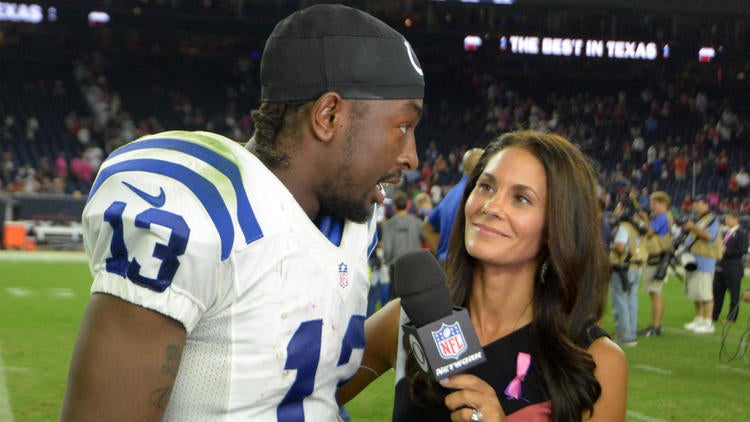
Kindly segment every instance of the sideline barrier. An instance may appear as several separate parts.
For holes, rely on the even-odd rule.
[[[0,194],[0,237],[2,241],[0,247],[8,249],[36,250],[37,242],[47,243],[52,247],[59,247],[64,249],[75,246],[80,242],[82,234],[80,224],[82,212],[87,198],[68,195]]]
[[[25,249],[26,244],[27,232],[26,224],[21,222],[14,222],[6,221],[3,225],[3,246],[7,249]]]
[[[83,209],[86,201],[86,197],[76,197],[72,195],[40,194],[12,194],[6,196],[5,200],[9,202],[10,207],[6,208],[5,220],[25,220],[40,221],[63,222],[80,222]],[[7,215],[7,208],[10,208],[11,215]]]

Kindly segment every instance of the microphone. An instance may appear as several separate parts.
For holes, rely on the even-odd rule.
[[[437,259],[428,250],[419,250],[404,254],[394,262],[394,286],[396,294],[401,298],[401,306],[411,321],[402,326],[406,335],[414,357],[422,370],[430,374],[438,381],[484,362],[486,358],[466,309],[452,305],[444,271]]]

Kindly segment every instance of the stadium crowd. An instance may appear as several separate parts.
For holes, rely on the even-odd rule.
[[[543,77],[526,83],[493,71],[495,61],[467,53],[440,67],[430,62],[425,63],[429,86],[424,119],[417,132],[422,169],[407,176],[410,191],[429,192],[435,205],[460,177],[460,159],[467,148],[483,145],[498,135],[514,129],[528,128],[557,133],[572,140],[597,163],[603,197],[608,206],[625,192],[666,190],[679,206],[688,207],[691,195],[700,192],[714,192],[719,211],[734,210],[746,215],[750,210],[747,194],[750,183],[745,167],[749,155],[747,94],[732,88],[748,76],[742,71],[729,75],[716,74],[716,67],[689,62],[672,73],[663,71],[661,76],[630,83],[598,85],[577,79],[568,84],[542,83]],[[167,39],[132,34],[117,38],[106,33],[81,39],[77,48],[54,60],[40,53],[33,62],[18,59],[28,47],[30,34],[6,34],[2,47],[12,53],[2,60],[0,86],[4,100],[0,108],[0,192],[87,194],[101,160],[117,147],[143,135],[169,129],[202,130],[216,132],[238,141],[248,140],[254,129],[250,112],[257,104],[259,48],[263,39],[242,41],[203,34]]]

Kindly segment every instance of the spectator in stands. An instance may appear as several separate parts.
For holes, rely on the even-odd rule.
[[[75,156],[70,162],[70,171],[72,178],[72,182],[77,184],[78,189],[83,192],[87,191],[93,180],[94,176],[94,172],[90,163],[79,156]]]
[[[740,170],[736,173],[735,177],[738,187],[738,194],[743,197],[746,196],[750,193],[750,174],[747,173],[744,166],[739,169]]]
[[[750,211],[750,198],[746,197],[740,202],[739,211],[740,215],[747,215]]]
[[[676,181],[681,181],[686,180],[687,176],[687,172],[688,162],[687,157],[682,147],[677,154],[673,161],[674,173],[674,177]]]
[[[425,162],[430,164],[430,166],[434,166],[439,154],[439,152],[437,148],[437,144],[432,140],[425,151],[424,158],[425,156]]]
[[[729,211],[735,212],[739,213],[741,208],[741,202],[739,197],[735,196],[731,201],[729,207]]]
[[[716,157],[715,162],[715,170],[717,175],[721,177],[725,177],[728,173],[729,169],[729,158],[726,150],[722,149]]]
[[[722,311],[725,296],[728,290],[731,299],[725,320],[732,323],[736,322],[739,310],[741,283],[744,273],[743,256],[748,252],[748,235],[746,231],[741,225],[738,212],[732,210],[725,215],[725,223],[727,230],[723,237],[723,251],[721,260],[717,264],[713,285],[713,293],[714,303],[712,319],[717,322]]]
[[[9,185],[15,180],[16,174],[16,164],[14,160],[13,153],[9,151],[5,151],[2,155],[2,159],[0,161],[0,180],[3,185]]]
[[[2,139],[3,143],[9,144],[17,139],[18,139],[17,129],[15,125],[15,116],[11,113],[7,113],[3,121],[2,134]]]
[[[738,182],[736,178],[736,173],[731,173],[727,182],[726,191],[727,195],[732,198],[736,198],[739,193],[739,186]],[[725,197],[724,199],[728,200],[730,199]]]
[[[726,213],[727,212],[731,209],[731,203],[728,197],[724,197],[719,200],[719,202],[717,206],[717,211],[722,214]]]
[[[55,175],[64,179],[68,177],[69,168],[68,170],[68,161],[65,153],[61,151],[58,153],[54,163],[55,171]]]
[[[25,137],[27,142],[34,143],[37,139],[37,133],[39,129],[39,122],[37,118],[32,116],[27,119],[26,126],[26,132]]]
[[[38,193],[41,189],[41,183],[37,180],[36,169],[30,165],[25,165],[19,169],[17,177],[19,185],[18,192],[27,194]]]
[[[55,194],[63,194],[68,193],[66,190],[66,184],[64,179],[58,176],[54,176],[50,181],[50,184],[46,188],[46,193]]]
[[[455,176],[454,169],[443,154],[439,154],[436,159],[433,170],[433,175],[432,184],[441,187],[441,189],[446,189],[455,183]]]
[[[431,164],[426,161],[421,163],[420,178],[418,182],[419,189],[424,192],[429,192],[431,186],[433,169]]]
[[[681,214],[687,215],[688,214],[692,211],[693,203],[693,202],[692,198],[690,194],[685,194],[682,201],[680,206],[680,210]]]
[[[637,127],[630,131],[634,136],[631,148],[631,154],[633,162],[638,166],[642,165],[644,162],[645,144],[645,140],[641,134],[641,130]]]
[[[462,161],[463,175],[459,182],[455,184],[441,201],[431,212],[424,224],[424,233],[431,250],[443,263],[446,259],[449,240],[452,232],[453,224],[463,192],[465,186],[469,176],[473,171],[483,152],[482,148],[472,148],[465,152]]]
[[[91,168],[93,174],[96,174],[104,158],[104,152],[100,146],[93,144],[95,145],[89,145],[84,151],[82,155],[82,159],[88,163]]]

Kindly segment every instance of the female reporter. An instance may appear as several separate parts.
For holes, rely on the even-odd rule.
[[[596,323],[602,316],[608,278],[608,259],[604,251],[598,221],[595,174],[587,158],[574,145],[559,136],[531,131],[508,132],[489,145],[467,184],[452,235],[446,268],[453,304],[467,308],[488,361],[438,383],[421,370],[403,346],[399,329],[405,317],[395,299],[365,322],[367,344],[361,369],[337,394],[343,404],[390,367],[396,367],[397,380],[393,421],[517,421],[521,420],[586,421],[623,421],[626,412],[627,362],[623,352]]]

